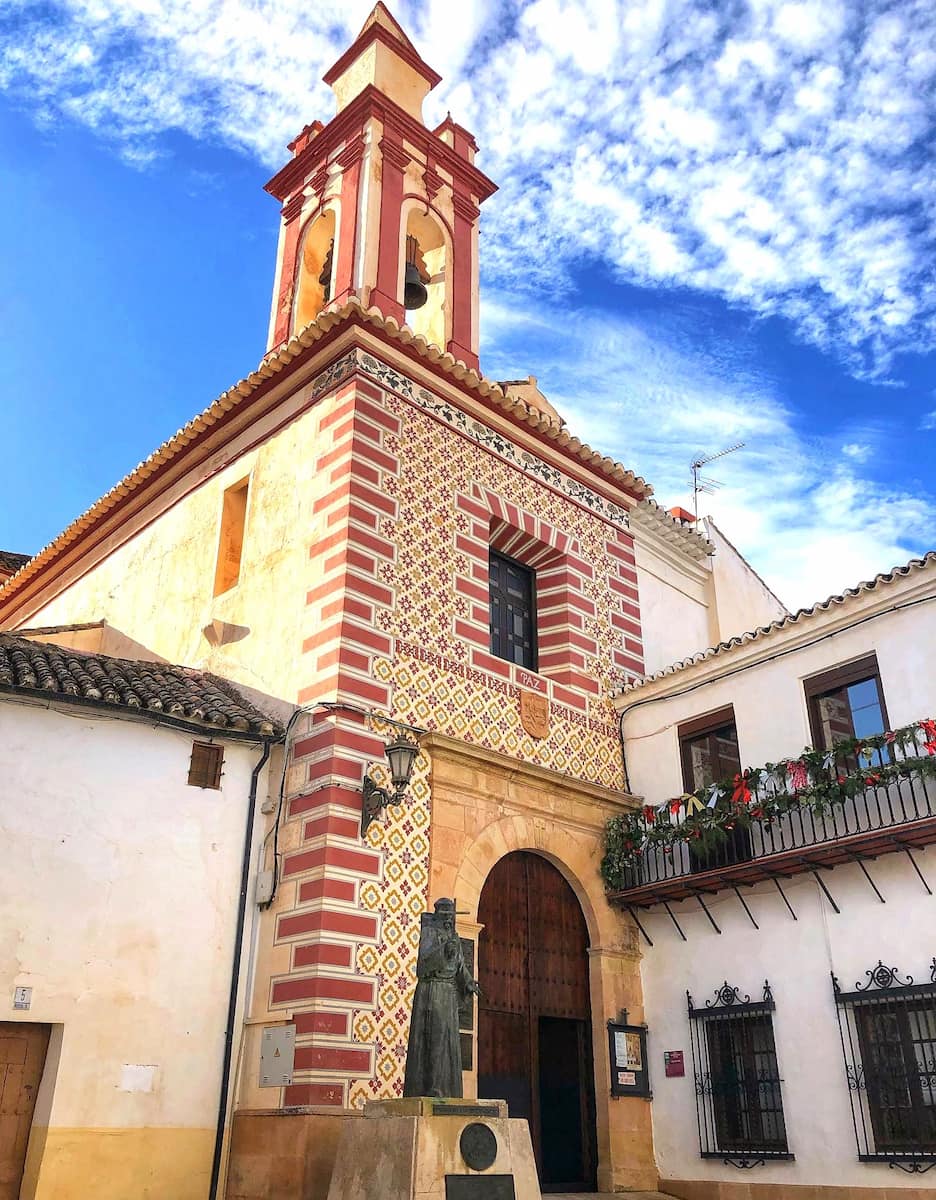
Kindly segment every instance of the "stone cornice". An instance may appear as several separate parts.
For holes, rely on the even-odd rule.
[[[434,775],[437,762],[445,761],[468,767],[485,775],[498,775],[506,784],[517,783],[539,789],[572,801],[588,801],[598,808],[595,822],[568,822],[593,828],[595,824],[602,825],[608,816],[638,808],[639,798],[597,784],[591,783],[479,746],[434,732],[422,737],[420,745],[430,756]],[[525,804],[518,799],[511,799],[511,804],[531,809],[545,818],[560,820],[554,813],[537,809],[535,803]],[[469,792],[473,789],[460,780],[459,790]],[[476,791],[479,796],[490,795],[480,786]]]
[[[306,182],[321,161],[326,161],[360,131],[366,121],[375,118],[396,128],[408,143],[451,175],[461,186],[459,190],[477,197],[480,203],[497,190],[496,184],[434,133],[401,109],[372,85],[368,85],[360,94],[311,140],[305,148],[268,181],[264,189],[282,202]]]

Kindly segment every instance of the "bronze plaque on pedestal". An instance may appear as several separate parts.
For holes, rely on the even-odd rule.
[[[484,1175],[445,1175],[446,1200],[515,1200],[514,1175],[505,1175],[488,1174]]]

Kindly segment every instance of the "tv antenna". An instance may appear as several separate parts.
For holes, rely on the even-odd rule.
[[[741,441],[710,455],[700,455],[691,462],[693,497],[693,511],[696,521],[698,520],[698,498],[700,493],[713,494],[715,490],[723,485],[717,480],[700,474],[701,468],[712,462],[745,447],[745,443]]]

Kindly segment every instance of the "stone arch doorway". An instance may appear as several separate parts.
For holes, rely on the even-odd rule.
[[[559,870],[539,854],[516,850],[498,860],[482,888],[479,906],[478,976],[482,991],[478,1014],[478,1098],[507,1098],[511,1116],[528,1118],[543,1191],[594,1191],[596,1184],[597,1147],[588,955],[589,937],[584,914],[575,893]]]

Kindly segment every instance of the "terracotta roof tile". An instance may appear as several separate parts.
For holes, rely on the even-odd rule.
[[[264,737],[279,737],[283,731],[278,723],[248,702],[229,682],[211,674],[186,667],[156,662],[119,659],[19,637],[14,634],[0,632],[0,691],[27,694],[60,695],[111,708],[145,712],[219,732],[252,733]]]
[[[11,595],[103,518],[124,496],[139,489],[158,469],[184,451],[189,442],[216,423],[338,325],[354,319],[383,333],[389,340],[399,342],[462,385],[489,401],[493,406],[534,428],[569,454],[642,500],[654,490],[645,480],[613,460],[603,456],[525,402],[507,396],[503,387],[483,376],[393,318],[384,316],[375,306],[365,310],[356,296],[345,303],[324,311],[282,345],[270,350],[253,373],[236,383],[167,440],[40,551],[6,585],[4,595]]]
[[[792,625],[807,621],[838,606],[847,604],[856,597],[889,585],[899,579],[936,564],[936,551],[929,551],[921,558],[913,558],[906,564],[878,574],[871,580],[862,582],[809,607],[800,609],[771,623],[717,644],[646,676],[633,680],[621,689],[621,694],[626,694],[646,684],[663,678],[739,647],[772,635]]]
[[[15,552],[0,550],[0,574],[12,574],[16,572],[29,561],[32,556]]]

